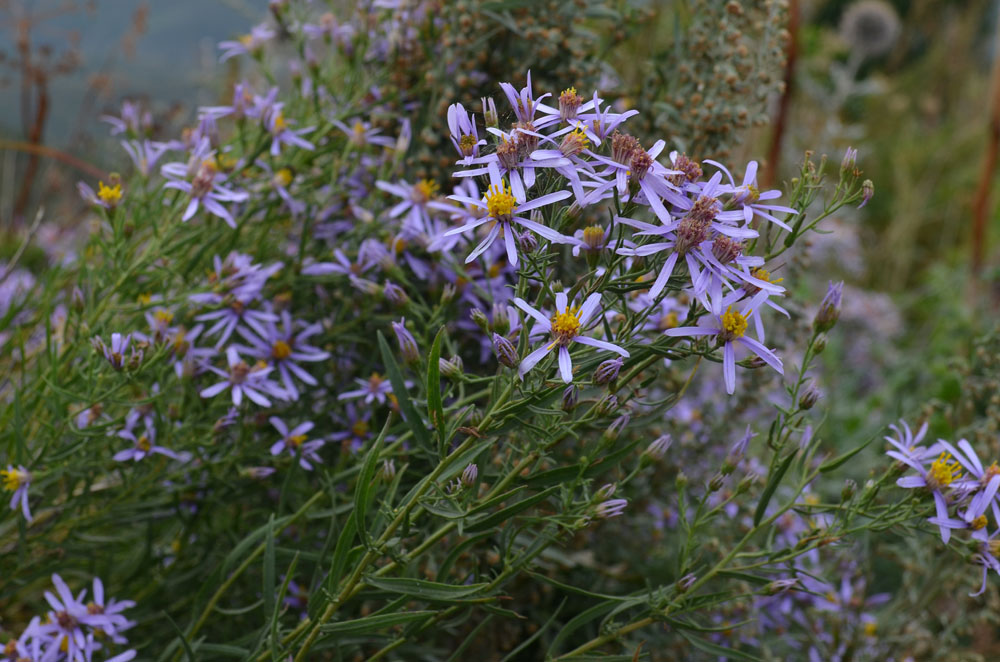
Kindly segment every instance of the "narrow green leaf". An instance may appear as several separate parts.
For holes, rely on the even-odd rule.
[[[561,488],[561,486],[555,485],[545,490],[491,514],[485,518],[469,524],[465,528],[466,532],[471,533],[480,532],[489,529],[502,522],[509,520],[515,515],[533,506],[542,501]]]
[[[409,578],[372,577],[365,578],[365,583],[375,588],[395,593],[405,594],[414,599],[433,601],[459,601],[463,598],[471,597],[489,585],[484,583],[464,585],[456,585]]]
[[[357,510],[350,513],[338,537],[334,552],[330,570],[327,580],[327,592],[331,594],[335,592],[346,567],[348,558],[353,545],[357,529],[356,522]]]
[[[553,639],[546,654],[546,658],[552,657],[557,650],[560,644],[578,629],[588,623],[601,617],[614,606],[614,602],[604,602],[596,605],[580,613],[565,624],[556,635]]]
[[[762,493],[755,512],[753,522],[756,527],[763,517],[770,500],[781,481],[797,454],[797,450],[789,453],[776,470],[772,472],[766,485]]]
[[[193,651],[185,635],[178,625],[165,610],[163,614],[170,624],[176,633],[181,645],[183,648],[189,662],[197,662]]]
[[[366,515],[375,487],[374,480],[381,451],[383,447],[384,439],[392,419],[391,414],[387,419],[380,434],[372,443],[366,454],[361,471],[358,477],[354,497],[354,515],[356,528],[363,542],[367,542],[369,538],[367,527]]]
[[[377,337],[386,371],[393,388],[393,393],[397,400],[403,415],[414,436],[423,448],[431,448],[431,439],[428,431],[413,405],[406,388],[404,379],[391,349],[382,332],[378,330]]]
[[[322,626],[321,631],[326,635],[334,634],[340,636],[353,636],[377,632],[386,628],[422,619],[437,614],[433,611],[413,611],[369,616],[355,620],[330,623]]]
[[[437,429],[439,437],[439,453],[444,457],[447,440],[445,434],[445,423],[441,390],[439,361],[441,352],[441,345],[445,328],[443,325],[436,335],[432,345],[427,367],[427,395],[428,415],[431,423]]]
[[[763,662],[761,658],[749,654],[742,651],[721,646],[705,640],[699,637],[692,635],[681,629],[677,632],[695,647],[716,657],[732,658],[757,662]]]
[[[274,517],[273,512],[269,519],[269,526],[266,540],[264,557],[262,597],[264,602],[264,610],[266,614],[270,614],[274,611],[275,593],[274,595],[275,581],[275,564]]]
[[[827,461],[821,465],[819,470],[824,473],[832,471],[838,468],[866,448],[875,440],[876,436],[872,436],[868,441],[840,456]]]

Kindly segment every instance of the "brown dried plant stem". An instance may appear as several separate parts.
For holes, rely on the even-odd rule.
[[[989,110],[990,114],[986,153],[972,206],[973,226],[971,241],[971,263],[973,277],[978,276],[981,270],[986,242],[988,205],[1000,147],[1000,20],[997,20],[991,81],[991,97]]]
[[[778,105],[767,158],[767,166],[764,170],[762,177],[762,185],[766,187],[772,186],[777,179],[783,137],[787,123],[790,100],[793,92],[794,74],[797,57],[800,16],[799,0],[789,0],[788,9],[788,26],[789,38],[784,75],[784,87],[779,98]]]

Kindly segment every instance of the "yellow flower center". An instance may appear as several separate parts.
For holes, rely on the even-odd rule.
[[[354,135],[354,139],[359,142],[363,141],[365,134],[365,127],[361,121],[356,121],[353,126],[352,129]]]
[[[980,481],[984,486],[988,484],[992,479],[996,475],[1000,474],[1000,466],[998,466],[997,462],[993,462],[990,466],[986,468],[982,476]]]
[[[751,275],[755,278],[774,284],[777,284],[783,281],[783,278],[772,279],[769,271],[761,267],[756,267],[751,269]]]
[[[369,428],[368,423],[362,420],[354,423],[351,429],[353,435],[360,438],[365,436],[368,434]]]
[[[560,96],[565,96],[576,95],[577,91],[575,87],[571,86],[563,91]]]
[[[149,452],[151,448],[151,444],[148,438],[144,434],[138,438],[136,444],[137,448],[144,452]]]
[[[596,225],[586,227],[583,231],[583,241],[591,249],[597,249],[603,244],[605,235],[604,229],[600,226]]]
[[[99,181],[98,197],[101,201],[110,206],[116,206],[120,201],[122,197],[121,184],[115,184],[109,187],[103,181]]]
[[[287,168],[280,168],[275,174],[275,182],[282,187],[287,188],[291,182],[293,177],[291,170]]]
[[[165,326],[171,323],[174,317],[173,313],[169,311],[164,309],[159,309],[154,314],[154,319],[159,323]]]
[[[493,185],[490,186],[485,197],[489,214],[492,217],[499,220],[508,220],[511,216],[517,204],[509,186],[506,182],[501,182],[501,186]]]
[[[418,203],[425,203],[435,196],[439,187],[437,183],[431,180],[424,179],[417,183],[413,188],[413,193],[412,193],[414,201]]]
[[[291,346],[285,340],[278,340],[273,344],[272,353],[273,358],[280,360],[287,359],[290,355],[292,351]]]
[[[16,469],[12,469],[10,470],[0,470],[0,477],[3,481],[4,489],[11,491],[18,489],[22,485],[28,482],[28,474]]]
[[[721,320],[723,335],[729,340],[740,338],[745,334],[748,324],[747,317],[735,310],[730,306],[725,313],[721,316]]]
[[[560,344],[565,345],[578,335],[581,327],[581,323],[578,313],[578,308],[572,308],[568,307],[562,312],[557,312],[551,319],[551,331],[554,338],[553,344]]]
[[[760,193],[758,188],[754,186],[748,186],[746,189],[747,192],[745,196],[742,200],[743,204],[752,204],[758,201],[760,196]]]
[[[384,380],[377,372],[373,372],[369,379],[369,387],[374,390],[381,385]]]
[[[675,311],[671,311],[662,317],[659,324],[659,328],[664,331],[670,329],[675,328],[679,326],[679,319],[678,315]]]
[[[865,635],[869,637],[874,637],[877,631],[877,623],[873,621],[869,621],[864,624],[863,629]]]
[[[950,484],[956,479],[961,477],[962,473],[958,462],[954,460],[949,453],[943,452],[931,465],[925,478],[928,486],[932,489],[939,489]]]
[[[306,435],[295,435],[287,438],[287,444],[294,448],[299,448],[306,439]]]
[[[970,523],[970,527],[974,530],[980,530],[986,527],[988,523],[987,515],[983,514],[973,519]]]
[[[273,132],[281,132],[287,127],[287,123],[284,117],[282,112],[279,111],[275,116],[273,122]]]

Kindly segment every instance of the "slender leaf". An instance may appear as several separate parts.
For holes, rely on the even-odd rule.
[[[402,375],[393,353],[381,331],[378,331],[377,337],[386,371],[393,388],[393,393],[399,404],[403,415],[414,436],[423,448],[431,448],[430,434],[419,416],[411,401]]]
[[[789,453],[776,470],[771,473],[767,484],[762,493],[755,512],[753,521],[755,527],[759,524],[774,493],[798,452],[794,451]]]

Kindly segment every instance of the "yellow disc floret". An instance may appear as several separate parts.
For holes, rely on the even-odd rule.
[[[988,519],[986,515],[982,514],[972,520],[969,524],[971,529],[976,530],[980,530],[986,527],[988,523]]]
[[[414,201],[421,204],[427,202],[435,196],[439,187],[437,183],[430,180],[424,179],[414,185],[412,195]]]
[[[293,448],[299,448],[306,439],[306,435],[295,435],[288,437],[287,442],[288,445]]]
[[[943,451],[936,460],[931,465],[927,472],[925,479],[928,487],[933,490],[938,490],[949,485],[955,480],[961,477],[962,474],[960,466],[957,461],[952,458],[951,454]]]
[[[273,344],[272,353],[273,358],[280,360],[286,359],[291,355],[292,351],[291,347],[288,342],[282,340],[278,340]]]
[[[16,469],[10,469],[8,470],[0,470],[0,478],[3,482],[4,489],[12,491],[29,482],[30,474]]]
[[[486,193],[485,200],[488,209],[489,215],[493,218],[500,220],[509,220],[517,204],[509,186],[505,181],[498,185],[491,185]]]
[[[745,334],[748,324],[746,316],[734,310],[731,305],[721,317],[722,335],[728,340],[739,338]]]
[[[556,344],[566,345],[579,334],[581,323],[579,316],[579,309],[567,307],[563,312],[556,312],[551,319],[551,332],[554,338],[553,343]]]
[[[116,183],[112,186],[106,185],[103,181],[99,181],[97,196],[102,202],[110,207],[117,206],[121,199],[123,194],[122,193],[121,185]]]
[[[281,168],[275,173],[274,180],[276,184],[286,189],[290,184],[293,178],[292,171],[288,168]]]

